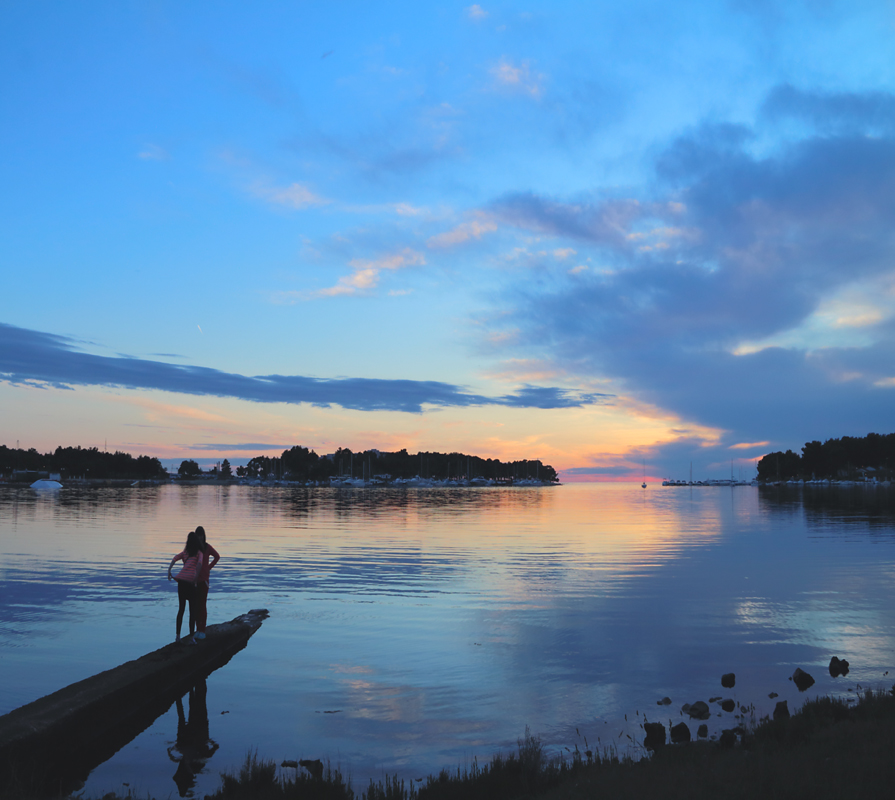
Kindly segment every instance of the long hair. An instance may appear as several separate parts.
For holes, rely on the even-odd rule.
[[[194,532],[197,538],[199,544],[199,548],[203,553],[207,550],[206,534],[203,526],[197,526]]]
[[[199,551],[201,549],[199,539],[196,535],[195,531],[191,531],[187,537],[185,549],[189,557],[195,556]]]

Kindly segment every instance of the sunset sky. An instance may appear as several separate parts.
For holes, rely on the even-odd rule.
[[[457,451],[504,459],[537,458],[556,467],[564,480],[680,477],[753,476],[757,457],[815,439],[895,432],[895,5],[888,1],[745,2],[317,3],[9,2],[0,6],[0,444],[49,450],[75,444],[156,456],[168,467],[186,458],[237,463],[299,444],[327,454],[338,447]]]

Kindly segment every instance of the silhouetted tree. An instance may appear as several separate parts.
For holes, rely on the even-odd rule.
[[[197,462],[190,460],[183,460],[178,470],[178,475],[183,478],[194,478],[201,474],[201,470]]]

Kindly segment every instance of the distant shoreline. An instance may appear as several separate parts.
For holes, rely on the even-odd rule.
[[[561,486],[562,482],[508,481],[482,483],[462,482],[445,482],[430,480],[415,482],[363,482],[336,484],[322,481],[318,482],[306,482],[282,480],[256,481],[237,478],[222,480],[187,479],[161,480],[111,479],[77,479],[61,481],[63,488],[142,488],[171,485],[176,486],[199,486],[218,487],[245,486],[253,488],[323,488],[346,489],[419,488],[475,489],[480,488],[535,488]],[[32,482],[0,481],[0,488],[31,488]]]

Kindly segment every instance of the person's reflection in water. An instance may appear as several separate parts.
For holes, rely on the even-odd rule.
[[[178,788],[181,797],[191,797],[196,780],[196,775],[200,773],[208,759],[217,751],[219,745],[209,738],[209,724],[206,700],[207,690],[206,681],[203,677],[188,693],[189,699],[189,713],[187,718],[184,713],[182,698],[176,700],[178,720],[176,743],[167,749],[171,760],[178,763],[173,779]]]

